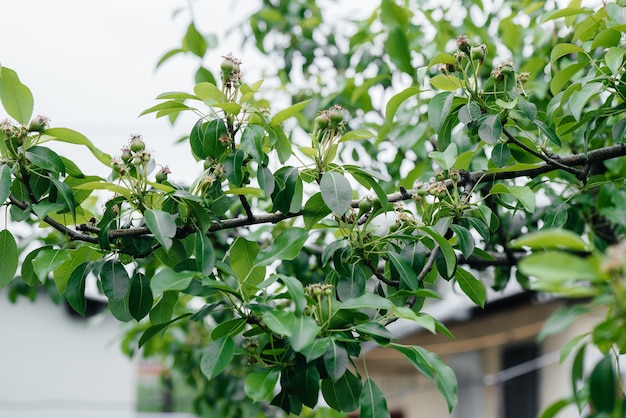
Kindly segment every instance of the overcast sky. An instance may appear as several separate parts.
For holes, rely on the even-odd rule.
[[[167,121],[148,116],[138,117],[141,111],[157,103],[154,98],[162,92],[176,90],[191,91],[197,60],[178,56],[155,71],[155,64],[166,51],[179,45],[190,19],[186,9],[189,3],[184,0],[2,0],[3,22],[0,26],[0,64],[15,70],[23,83],[31,89],[35,99],[35,114],[43,114],[51,118],[51,126],[68,127],[82,132],[105,152],[114,155],[127,140],[130,133],[141,133],[160,164],[168,164],[174,171],[172,178],[181,181],[191,173],[195,174],[192,157],[183,146],[174,147],[173,142],[192,126],[171,127]],[[252,0],[206,1],[194,2],[199,30],[223,34],[258,7],[259,1]],[[214,70],[218,68],[221,55],[230,52],[241,57],[241,36],[234,32],[206,57],[204,64]],[[87,173],[106,175],[107,171],[100,167],[94,171],[98,162],[79,147],[73,147],[79,166]],[[174,11],[181,8],[186,10],[173,17]],[[1,110],[0,119],[7,115]]]

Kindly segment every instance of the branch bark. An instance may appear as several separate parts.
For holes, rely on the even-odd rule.
[[[584,154],[575,154],[562,157],[557,162],[552,159],[536,164],[532,167],[507,171],[506,169],[486,170],[465,173],[458,181],[457,186],[472,185],[522,177],[534,177],[566,167],[587,167],[592,164],[619,157],[626,156],[626,145],[619,144],[590,151]],[[249,216],[213,221],[207,233],[225,229],[229,229],[261,224],[277,223],[285,220],[303,215],[304,209],[294,213],[246,214]],[[92,225],[85,224],[77,225],[75,230],[46,216],[43,221],[55,229],[67,235],[69,239],[91,243],[98,243],[98,238],[91,234],[98,234],[100,229]],[[109,231],[109,239],[114,240],[118,238],[150,235],[150,231],[146,226],[126,229],[117,229]],[[387,196],[390,203],[411,199],[417,193],[417,189],[403,189],[399,192],[393,193]],[[177,237],[182,238],[196,231],[194,227],[184,226],[177,231]],[[23,210],[27,210],[29,205],[11,196],[9,201]],[[361,199],[352,200],[351,206],[357,208]],[[445,186],[451,188],[453,183],[449,180],[445,180]],[[472,261],[478,265],[486,264],[477,259]],[[498,259],[498,263],[505,262]],[[492,263],[491,265],[501,265]]]

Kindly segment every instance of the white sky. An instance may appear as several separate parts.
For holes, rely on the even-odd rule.
[[[178,46],[189,22],[186,0],[2,0],[2,23],[0,27],[0,64],[17,71],[21,81],[31,89],[35,99],[35,113],[51,117],[51,126],[72,128],[84,134],[106,153],[116,155],[131,133],[142,133],[150,150],[154,151],[157,163],[169,165],[173,172],[172,179],[189,184],[199,171],[185,145],[173,146],[174,141],[190,130],[193,122],[171,128],[167,121],[150,115],[137,118],[141,111],[157,103],[154,99],[160,93],[174,90],[191,91],[198,60],[179,55],[155,71],[155,65],[163,53]],[[194,3],[199,31],[223,35],[259,6],[259,1],[244,0],[224,1],[206,0]],[[230,52],[241,58],[241,37],[235,32],[226,41],[222,39],[217,49],[211,50],[203,64],[215,71],[219,68],[220,56]],[[71,154],[85,173],[105,176],[110,172],[81,147],[70,146]],[[183,12],[173,17],[173,11],[185,7]],[[7,116],[2,109],[0,118]]]

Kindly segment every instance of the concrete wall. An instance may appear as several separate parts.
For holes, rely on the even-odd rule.
[[[100,315],[86,320],[70,317],[64,307],[53,304],[42,294],[34,304],[22,297],[15,306],[7,300],[6,292],[0,292],[0,416],[15,418],[134,418],[136,387],[135,364],[121,353],[118,340],[121,334],[119,322],[109,315]]]

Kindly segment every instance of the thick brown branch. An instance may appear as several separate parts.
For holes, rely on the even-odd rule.
[[[585,154],[577,154],[561,157],[556,165],[554,161],[539,163],[530,168],[509,171],[505,169],[491,170],[484,170],[466,173],[459,179],[458,186],[463,186],[521,177],[535,177],[559,169],[563,166],[568,167],[575,167],[580,166],[587,167],[592,164],[626,155],[626,145],[621,144],[593,150]],[[258,224],[277,223],[287,219],[302,216],[304,210],[294,213],[281,213],[259,214],[245,217],[241,217],[212,222],[208,232],[212,232],[224,229],[238,228]],[[78,240],[97,244],[97,238],[91,235],[82,234],[72,230],[48,217],[43,220],[54,228],[69,236],[73,240]],[[125,237],[141,236],[150,234],[149,228],[144,227],[112,230],[108,234],[110,239]],[[417,193],[417,189],[403,189],[399,192],[393,193],[387,196],[390,203],[411,199]],[[99,233],[100,229],[91,225],[83,224],[77,226],[76,230],[95,234]],[[184,237],[196,231],[190,227],[180,227],[176,237]],[[28,208],[27,204],[12,197],[11,202],[22,209]],[[362,199],[352,201],[352,207],[357,208]],[[445,185],[452,188],[452,182],[448,180]]]
[[[53,228],[67,236],[72,240],[82,241],[90,243],[98,243],[97,237],[79,233],[56,221],[48,216],[45,216],[42,220]],[[9,197],[10,202],[22,210],[29,210],[29,205],[26,203],[19,200],[11,194]]]

